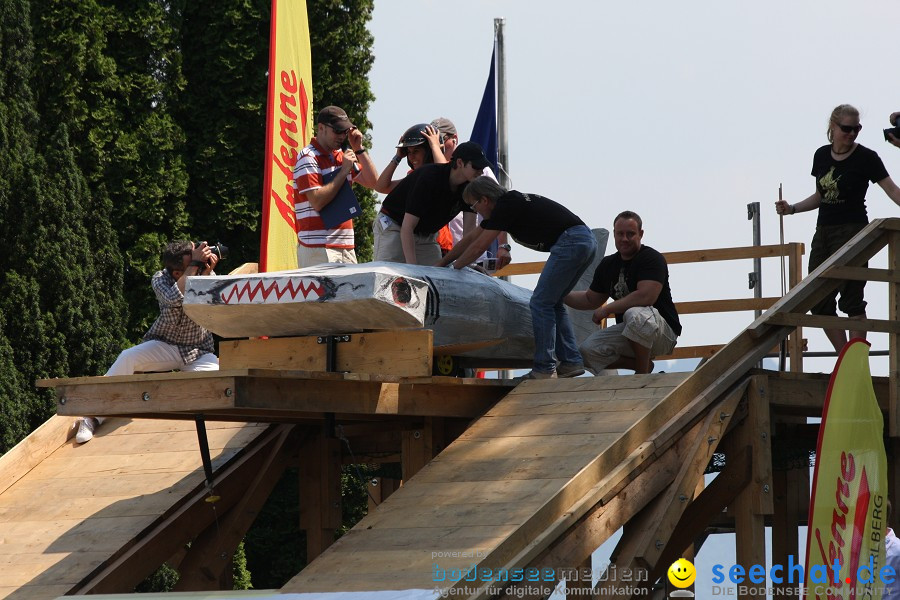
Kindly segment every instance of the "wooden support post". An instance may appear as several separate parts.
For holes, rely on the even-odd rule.
[[[342,525],[340,479],[341,457],[340,439],[328,436],[323,432],[318,432],[304,442],[300,449],[299,483],[300,487],[300,528],[306,531],[307,541],[307,562],[310,562],[333,543],[335,531]]]
[[[791,372],[803,372],[803,327],[799,325],[789,337],[788,342],[788,347],[790,359],[790,368]],[[802,271],[802,266],[803,244],[795,243],[791,243],[788,258],[788,285],[790,289],[798,285],[803,276]]]
[[[773,479],[775,503],[775,511],[772,524],[772,564],[788,565],[789,555],[794,557],[793,561],[796,565],[801,563],[799,541],[800,514],[798,508],[800,502],[798,497],[801,493],[800,486],[809,483],[808,468],[801,469],[781,470],[773,472]],[[780,597],[797,600],[799,596],[796,591],[788,592],[797,589],[797,582],[789,583],[786,576],[780,584],[771,584],[777,589],[782,590]],[[806,471],[805,478],[801,471]]]
[[[900,437],[900,412],[898,408],[900,400],[900,334],[893,332],[889,334],[889,374],[890,394],[889,417],[889,432],[891,437]],[[889,234],[888,270],[894,273],[900,272],[900,232],[890,232]],[[889,285],[889,320],[896,321],[900,318],[900,284],[892,281]]]
[[[729,511],[734,516],[736,539],[736,563],[742,565],[765,564],[765,515],[774,514],[771,448],[771,431],[769,409],[769,396],[766,376],[756,376],[751,379],[748,389],[748,415],[738,428],[730,434],[726,447],[730,456],[742,449],[750,446],[753,469],[750,483],[735,499]],[[744,600],[751,596],[739,595],[739,600]]]
[[[444,419],[438,418],[426,417],[422,426],[411,430],[404,431],[402,436],[401,461],[403,480],[406,481],[428,463],[442,449],[445,437],[444,432]]]

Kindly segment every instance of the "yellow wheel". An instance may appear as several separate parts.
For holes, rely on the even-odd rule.
[[[434,370],[437,375],[446,376],[454,376],[457,369],[457,366],[453,356],[445,355],[435,357],[434,366]]]

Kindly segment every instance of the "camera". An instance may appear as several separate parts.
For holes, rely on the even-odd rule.
[[[885,141],[889,141],[888,134],[894,134],[892,135],[900,140],[900,125],[891,128],[883,130],[884,136]]]
[[[208,246],[210,250],[213,254],[217,256],[218,260],[222,260],[227,259],[229,250],[227,246],[220,242],[217,242],[217,244]],[[199,246],[202,242],[193,242],[194,246],[195,247]]]

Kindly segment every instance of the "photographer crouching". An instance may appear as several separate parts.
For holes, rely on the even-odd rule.
[[[218,359],[214,353],[214,344],[212,334],[189,318],[183,311],[184,290],[187,278],[193,276],[215,275],[214,268],[227,250],[224,245],[210,246],[205,242],[176,241],[168,244],[162,252],[163,269],[155,273],[150,282],[159,304],[160,314],[144,336],[142,343],[122,351],[105,376],[128,375],[138,372],[153,372],[177,370],[186,371],[205,371],[218,370]],[[95,430],[104,420],[99,417],[83,417],[80,421],[76,439],[76,443],[84,443],[92,439]]]

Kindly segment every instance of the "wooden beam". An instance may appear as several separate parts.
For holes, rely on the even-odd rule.
[[[889,336],[889,363],[890,401],[888,419],[888,429],[891,437],[900,437],[900,332],[891,332]],[[889,236],[888,269],[894,276],[900,276],[900,233],[894,231]],[[889,285],[889,321],[896,323],[900,318],[900,279],[892,281]]]
[[[783,245],[767,245],[738,247],[715,249],[671,252],[662,253],[668,264],[693,263],[758,258],[785,256],[790,254],[792,243]]]
[[[643,510],[637,520],[630,521],[631,529],[626,531],[619,543],[619,554],[615,559],[616,570],[627,569],[634,571],[638,569],[654,570],[666,546],[670,542],[672,532],[681,518],[693,495],[695,489],[736,411],[746,387],[742,386],[728,394],[721,402],[710,409],[705,419],[692,430],[691,442],[683,451],[679,471],[671,484],[649,505]],[[598,598],[616,598],[617,593],[599,593]]]
[[[887,282],[900,283],[900,273],[894,271],[890,269],[878,269],[863,267],[858,267],[834,266],[821,274],[821,277],[833,279],[846,280],[876,281]]]
[[[852,330],[883,332],[895,334],[900,334],[900,322],[891,320],[860,319],[851,319],[844,317],[823,316],[795,313],[780,312],[770,314],[765,322],[775,325],[785,325]]]
[[[607,501],[597,503],[579,519],[571,524],[551,545],[533,559],[527,566],[539,568],[560,568],[567,569],[589,558],[593,552],[655,497],[664,491],[680,468],[684,449],[692,439],[692,433],[681,437],[655,460],[644,462],[631,480]],[[508,596],[520,599],[536,597],[511,588],[507,590]]]
[[[705,530],[715,516],[721,515],[725,508],[732,503],[734,499],[750,482],[752,478],[751,449],[747,447],[735,455],[729,456],[724,468],[712,481],[689,505],[670,536],[670,540],[661,555],[656,567],[650,573],[651,580],[660,577],[671,564],[680,557],[688,544],[703,536]]]
[[[233,555],[278,481],[295,456],[299,445],[299,433],[297,427],[290,425],[277,426],[274,439],[267,449],[267,455],[257,471],[247,482],[245,495],[220,520],[206,528],[192,543],[190,549],[182,560],[179,569],[180,576],[173,591],[197,591],[215,589],[231,589],[230,584],[232,577]]]
[[[178,504],[161,516],[138,537],[109,559],[67,593],[74,595],[93,593],[97,594],[128,592],[186,544],[214,522],[218,511],[227,511],[239,501],[246,487],[246,482],[258,473],[278,435],[276,428],[271,428],[215,472],[214,486],[220,498],[214,510],[207,500],[209,496],[205,482],[199,485]]]
[[[201,412],[210,415],[226,415],[230,413],[246,416],[250,420],[265,420],[269,410],[277,420],[289,417],[283,411],[314,418],[324,412],[384,415],[439,416],[470,418],[479,416],[516,385],[513,381],[440,377],[404,378],[393,376],[247,369],[206,373],[171,373],[117,377],[97,377],[47,381],[47,387],[56,386],[59,415],[75,416],[89,414],[103,416],[152,416],[156,418],[181,418]]]
[[[433,330],[421,329],[346,334],[349,341],[334,344],[335,352],[334,371],[405,376],[430,376],[432,372]],[[237,369],[250,368],[315,371],[326,371],[327,345],[320,342],[321,337],[315,336],[221,341],[219,347],[220,369]]]
[[[311,562],[333,543],[335,532],[342,525],[340,471],[341,441],[324,431],[324,427],[304,441],[300,449],[301,460],[299,474],[300,496],[300,529],[305,530],[307,541],[307,563]]]
[[[762,310],[766,310],[772,306],[780,297],[766,297],[764,298],[742,298],[699,301],[677,302],[675,304],[677,311],[679,315],[688,314],[698,314],[728,312]]]
[[[669,265],[675,264],[694,263],[771,257],[788,256],[798,248],[802,255],[804,247],[802,243],[792,243],[783,245],[769,245],[683,251],[666,252],[662,253]],[[543,270],[544,262],[524,262],[522,263],[512,263],[494,273],[495,277],[501,277],[515,275],[538,274]]]

